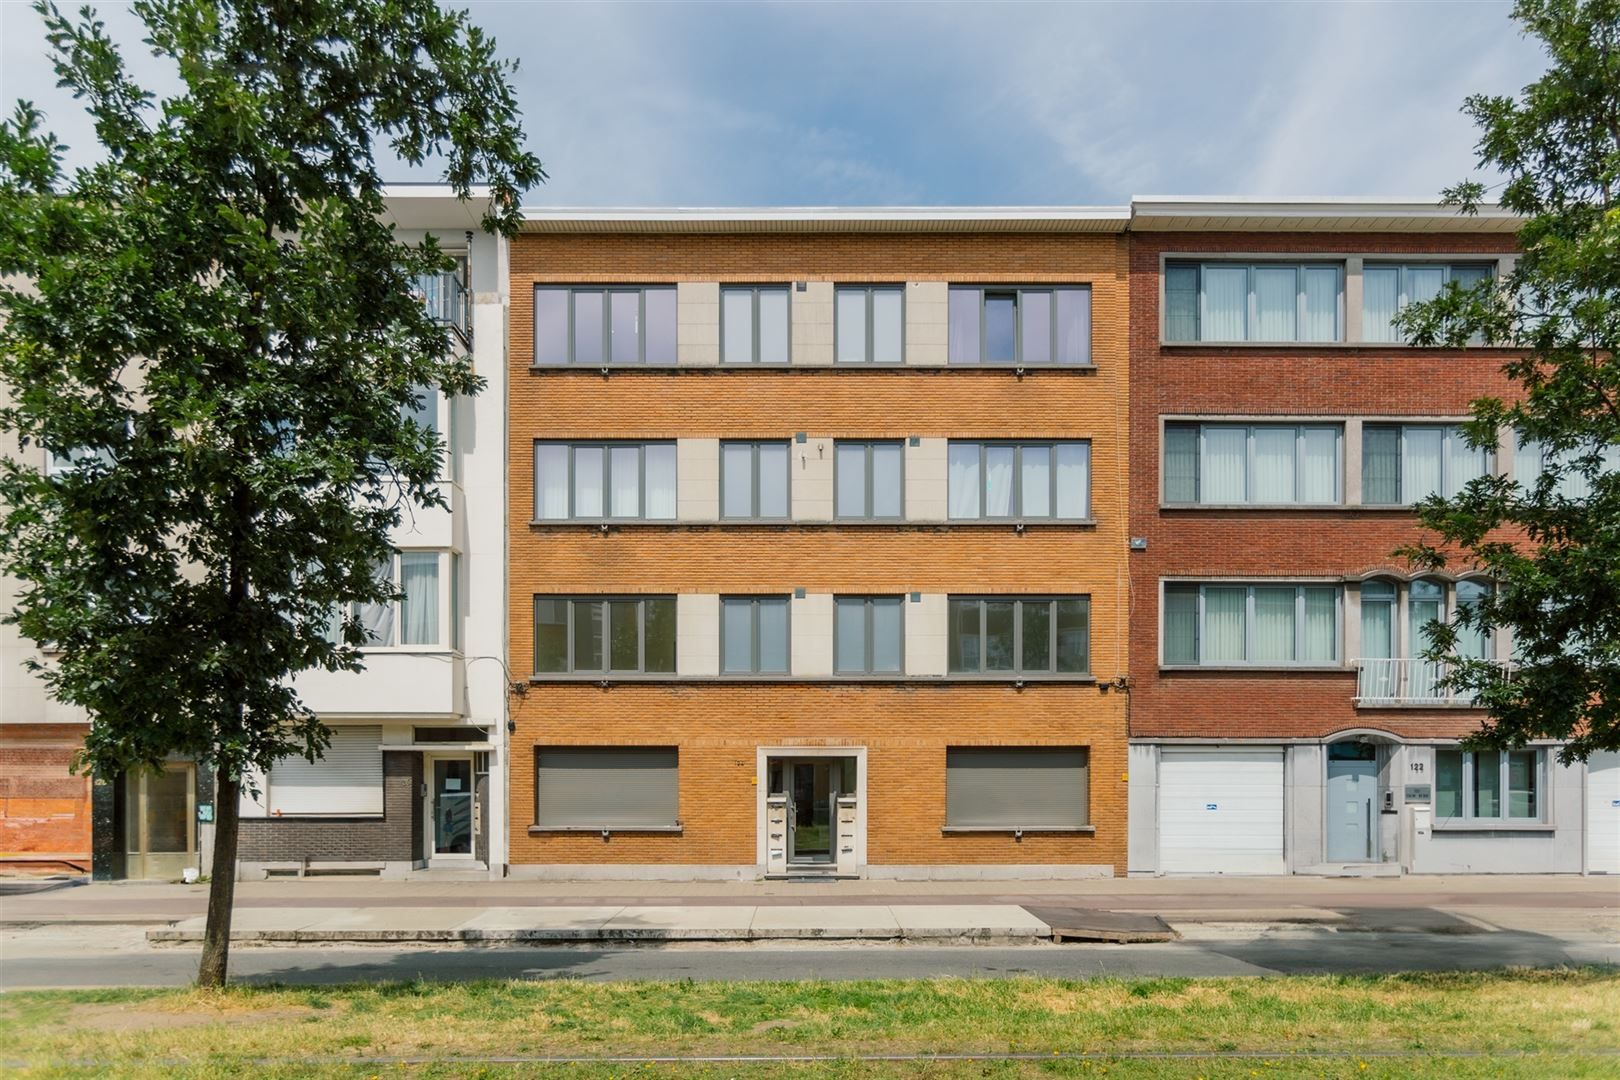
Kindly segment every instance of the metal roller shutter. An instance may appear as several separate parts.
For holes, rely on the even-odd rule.
[[[1587,871],[1593,873],[1620,874],[1620,752],[1593,752],[1587,764]]]
[[[1087,752],[1084,748],[1040,747],[956,747],[947,749],[946,774],[947,799],[946,826],[1028,828],[1085,826],[1088,822],[1088,785]]]
[[[266,782],[271,816],[374,816],[383,814],[383,774],[380,725],[332,727],[331,743],[321,758],[312,763],[300,757],[284,759],[269,774]]]
[[[1283,750],[1276,748],[1223,747],[1219,748],[1166,748],[1161,751],[1159,777],[1160,870],[1169,873],[1279,874],[1284,872],[1284,783]]]
[[[670,827],[678,824],[678,787],[677,752],[675,748],[542,748],[537,752],[536,821],[539,826],[557,828],[647,828]]]

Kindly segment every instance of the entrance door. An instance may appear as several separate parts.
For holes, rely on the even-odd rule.
[[[474,807],[473,764],[471,757],[459,758],[436,758],[432,762],[433,776],[432,789],[432,856],[473,856]]]
[[[1609,751],[1593,753],[1587,763],[1587,871],[1593,873],[1620,874],[1620,752]]]
[[[125,877],[133,879],[178,879],[186,867],[196,865],[195,788],[195,766],[189,763],[169,763],[161,774],[145,773],[127,776],[125,780]]]
[[[1327,842],[1327,859],[1331,862],[1377,861],[1376,830],[1378,772],[1375,746],[1361,743],[1335,743],[1328,746],[1326,802]]]
[[[788,805],[788,860],[790,864],[829,864],[834,862],[835,826],[835,808],[841,770],[840,759],[814,759],[789,762]]]

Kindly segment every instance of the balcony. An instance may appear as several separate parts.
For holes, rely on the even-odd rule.
[[[1359,707],[1475,707],[1473,691],[1455,690],[1443,684],[1454,667],[1450,663],[1410,658],[1372,658],[1352,661],[1359,671],[1355,704]],[[1506,678],[1510,673],[1510,663],[1500,660],[1489,660],[1500,676]]]
[[[441,272],[417,275],[414,282],[414,292],[422,301],[430,316],[436,321],[451,328],[466,346],[471,344],[471,295],[460,272]]]
[[[445,719],[466,715],[465,661],[459,654],[437,649],[398,648],[367,650],[363,672],[311,670],[298,674],[293,684],[304,704],[321,716],[426,717]]]

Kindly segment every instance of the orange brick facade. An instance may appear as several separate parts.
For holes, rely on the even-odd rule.
[[[63,864],[88,869],[91,849],[91,782],[88,776],[69,772],[88,730],[81,725],[0,725],[0,854],[8,864],[35,863],[60,869]]]
[[[1100,682],[1126,674],[1126,245],[1116,235],[528,235],[513,243],[510,333],[510,663],[514,680],[528,679],[534,663],[533,596],[538,593],[991,593],[1089,594],[1091,671]],[[757,746],[851,746],[867,750],[867,863],[873,867],[966,864],[1076,864],[1125,870],[1125,702],[1092,682],[967,684],[946,679],[850,685],[827,679],[754,683],[534,684],[512,702],[510,851],[512,864],[756,865],[759,838]],[[1019,535],[1008,525],[633,525],[601,532],[594,526],[534,525],[533,442],[540,438],[786,437],[797,430],[829,437],[1087,438],[1092,442],[1092,526],[1036,526]],[[535,283],[804,282],[1088,283],[1093,290],[1093,370],[1033,372],[939,368],[617,371],[613,373],[530,371]],[[976,745],[1083,746],[1090,750],[1090,834],[946,834],[944,826],[945,748]],[[532,834],[537,745],[634,745],[679,747],[679,834]]]

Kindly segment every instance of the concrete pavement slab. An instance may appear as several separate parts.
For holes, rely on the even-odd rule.
[[[602,938],[612,940],[745,940],[749,938],[756,908],[748,906],[693,906],[625,907],[599,929]]]
[[[1047,936],[1050,931],[1048,924],[1021,907],[1013,905],[894,905],[889,908],[906,938],[1034,938]]]
[[[594,937],[621,909],[616,906],[560,906],[556,907],[501,907],[484,909],[464,923],[463,929],[475,940],[499,940],[503,938],[514,940],[579,940]]]
[[[459,929],[475,916],[477,910],[464,907],[379,908],[355,909],[326,915],[302,929],[314,935],[342,934],[349,932],[364,932],[377,935],[410,935],[443,934]],[[384,940],[404,938],[378,938]]]
[[[900,937],[900,927],[891,910],[885,906],[773,906],[756,908],[750,926],[753,938],[881,939]]]

